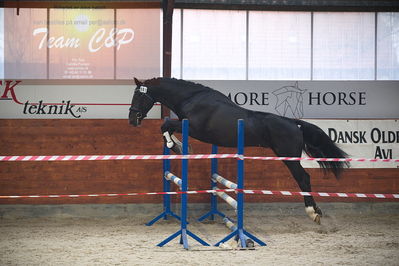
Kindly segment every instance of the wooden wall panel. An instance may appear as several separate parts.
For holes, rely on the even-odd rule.
[[[0,120],[0,155],[88,155],[161,154],[163,145],[160,132],[161,120],[146,120],[140,128],[131,127],[126,120]],[[0,195],[69,194],[144,192],[162,191],[162,160],[141,161],[123,161],[9,162],[0,162]],[[318,169],[307,169],[312,177],[313,191],[330,192],[398,193],[399,189],[398,181],[399,169],[348,169],[339,181],[331,175],[325,175]],[[246,173],[246,188],[251,189],[286,190],[298,191],[298,187],[283,163],[278,161],[247,161],[245,165]],[[161,196],[146,196],[122,197],[109,197],[34,199],[0,199],[0,204],[58,204],[83,203],[161,203]],[[189,190],[206,189],[210,188],[210,160],[190,160],[189,165]],[[246,195],[247,202],[291,201],[302,201],[302,198],[256,195]],[[236,165],[233,159],[220,160],[219,169],[221,174],[227,177],[236,177]],[[195,153],[210,153],[211,146],[189,139]],[[259,148],[246,148],[246,155],[273,155],[272,151]],[[189,195],[190,202],[208,202],[209,195]],[[175,160],[172,163],[172,171],[180,175],[180,162]],[[346,199],[318,198],[317,201],[353,201]],[[220,148],[220,153],[235,153],[235,149]]]

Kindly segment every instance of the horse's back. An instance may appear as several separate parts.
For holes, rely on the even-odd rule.
[[[218,97],[218,95],[209,95],[200,99],[203,101],[197,101],[193,110],[188,117],[190,120],[190,126],[193,130],[192,135],[199,140],[221,146],[230,147],[235,147],[237,144],[237,120],[242,118],[245,122],[245,138],[246,146],[267,146],[265,126],[260,117],[267,115],[265,114],[261,115],[256,112],[242,108],[231,102],[229,98],[225,97]]]
[[[187,118],[190,120],[190,135],[195,138],[201,141],[227,147],[235,147],[237,144],[237,120],[242,118],[245,122],[245,146],[253,146],[272,147],[274,143],[286,142],[292,140],[300,141],[301,134],[294,120],[276,115],[271,113],[248,110],[239,106],[233,102],[227,96],[220,92],[198,84],[186,82],[187,90],[192,92],[192,96],[183,103],[178,115],[180,119]]]

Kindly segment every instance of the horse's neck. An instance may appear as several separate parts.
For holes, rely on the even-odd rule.
[[[191,89],[188,87],[184,87],[180,84],[173,84],[173,82],[168,82],[170,83],[166,83],[162,84],[162,82],[159,87],[157,86],[154,91],[157,96],[156,99],[157,101],[166,106],[170,109],[176,113],[178,113],[181,105],[183,103],[191,97],[192,97]]]

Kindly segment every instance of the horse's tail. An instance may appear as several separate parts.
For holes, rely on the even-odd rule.
[[[303,133],[304,141],[304,150],[309,157],[320,158],[346,158],[348,155],[334,143],[326,133],[322,129],[315,125],[301,120],[296,120],[297,124],[300,125],[301,129]],[[349,162],[333,161],[318,161],[319,165],[326,171],[331,171],[338,179],[344,168],[349,167]]]

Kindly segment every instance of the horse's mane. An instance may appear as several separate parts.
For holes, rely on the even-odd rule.
[[[218,92],[218,91],[211,88],[198,83],[192,82],[190,81],[173,78],[167,78],[160,77],[156,78],[153,78],[145,81],[145,84],[150,84],[148,85],[154,84],[154,85],[158,83],[158,84],[162,82],[171,83],[185,87],[186,89],[189,88],[197,89],[205,91],[214,92]]]
[[[202,94],[202,93],[209,94],[213,95],[213,98],[230,105],[237,105],[231,101],[231,99],[219,91],[198,83],[193,82],[179,79],[158,77],[159,78],[153,78],[145,81],[144,84],[147,85],[166,87],[177,89],[188,94],[191,98],[195,95]]]

